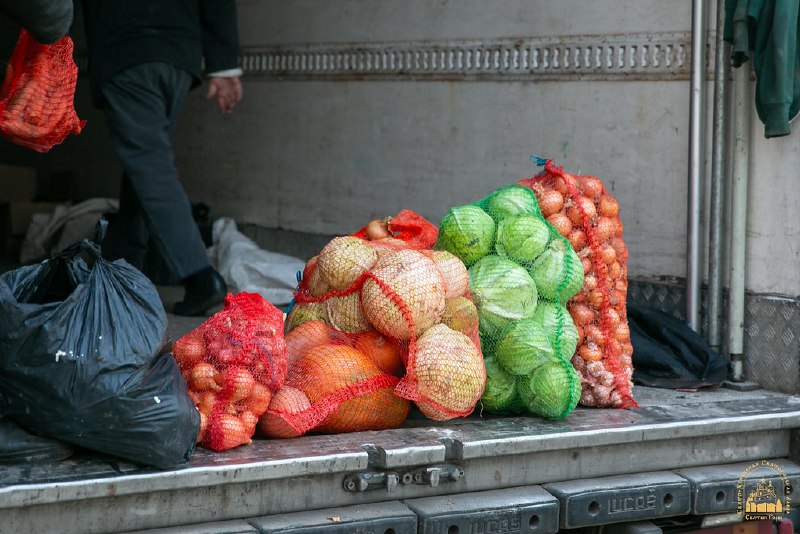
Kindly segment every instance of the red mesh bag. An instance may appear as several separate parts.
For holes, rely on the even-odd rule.
[[[223,308],[197,328],[176,341],[173,346],[173,354],[188,385],[190,395],[201,414],[201,427],[197,440],[200,445],[216,451],[226,450],[249,443],[255,431],[258,419],[268,408],[274,392],[282,386],[286,377],[286,345],[283,333],[283,313],[258,294],[243,292],[228,295]]]
[[[74,108],[74,99],[78,70],[72,57],[73,43],[70,37],[66,36],[54,44],[46,45],[37,42],[26,30],[22,29],[9,63],[0,91],[0,132],[9,141],[41,153],[49,151],[52,147],[62,142],[70,134],[79,134],[86,122],[79,119]]]
[[[581,260],[584,272],[584,287],[568,301],[567,307],[579,331],[579,343],[571,362],[581,376],[582,388],[580,403],[587,406],[625,408],[637,407],[632,395],[632,348],[626,313],[627,275],[627,249],[622,239],[623,226],[619,216],[619,204],[596,176],[571,175],[548,159],[543,173],[520,182],[534,191],[543,216],[569,241]]]
[[[407,210],[384,222],[381,239],[367,239],[367,226],[353,235],[334,238],[314,257],[308,261],[285,326],[289,370],[286,385],[277,395],[258,427],[269,437],[294,437],[311,430],[332,433],[400,427],[407,415],[410,401],[414,401],[424,414],[438,420],[471,414],[485,384],[485,371],[477,337],[477,313],[472,322],[463,317],[464,299],[469,305],[466,266],[451,253],[430,250],[436,239],[437,228],[418,215]]]

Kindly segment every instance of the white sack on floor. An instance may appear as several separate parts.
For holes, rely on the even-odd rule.
[[[238,231],[235,221],[229,218],[222,218],[215,221],[212,228],[212,246],[208,250],[213,265],[222,275],[229,287],[229,292],[238,292],[245,291],[259,294],[276,306],[286,305],[291,301],[297,282],[297,272],[303,270],[305,262],[299,258],[260,249],[256,243]]]
[[[47,259],[77,241],[94,237],[97,222],[102,218],[104,213],[112,213],[118,211],[118,200],[107,198],[92,198],[74,205],[57,206],[52,214],[35,214],[27,232],[21,248],[20,261],[26,263]]]

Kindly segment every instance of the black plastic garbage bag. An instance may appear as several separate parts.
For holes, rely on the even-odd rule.
[[[85,240],[70,247],[53,259],[5,273],[0,279],[0,411],[31,432],[149,466],[172,468],[191,457],[199,429],[199,414],[188,394],[187,386],[166,346],[167,317],[155,287],[139,270],[120,260],[112,263],[102,259],[98,245]]]
[[[704,339],[684,323],[658,310],[627,303],[627,316],[633,350],[634,383],[646,386],[673,389],[693,389],[711,386],[719,386],[727,377],[728,361],[711,349]]]

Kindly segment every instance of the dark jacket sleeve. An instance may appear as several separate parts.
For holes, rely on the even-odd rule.
[[[206,72],[212,72],[236,68],[238,64],[239,41],[238,36],[237,13],[235,0],[200,0],[200,15],[202,27],[202,41]]]
[[[44,44],[50,44],[59,40],[68,33],[73,20],[73,0],[0,0],[0,10],[5,13],[27,29],[36,40]]]

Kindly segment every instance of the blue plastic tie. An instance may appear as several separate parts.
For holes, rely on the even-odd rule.
[[[530,158],[537,166],[543,166],[547,163],[547,159],[539,157],[540,156],[535,155],[531,155]]]

